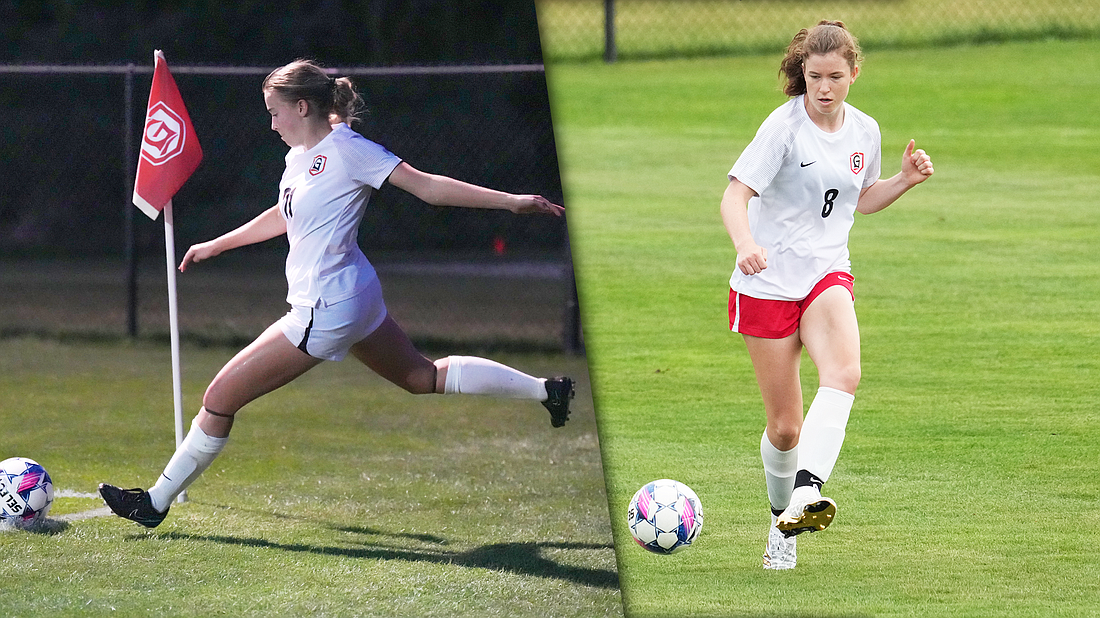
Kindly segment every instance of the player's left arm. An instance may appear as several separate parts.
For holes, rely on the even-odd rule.
[[[883,210],[895,201],[908,190],[924,181],[934,173],[933,165],[929,156],[921,149],[915,149],[915,140],[911,140],[907,146],[902,159],[901,171],[890,179],[880,180],[862,190],[856,208],[857,212],[864,214],[871,214]]]
[[[410,193],[431,205],[508,210],[518,214],[545,213],[561,216],[565,212],[563,208],[538,195],[516,195],[486,188],[456,180],[446,176],[426,173],[416,169],[403,161],[393,170],[388,179],[391,184]]]

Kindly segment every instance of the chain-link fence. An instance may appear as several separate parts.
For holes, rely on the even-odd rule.
[[[1070,38],[1100,36],[1100,0],[851,0],[828,0],[817,2],[794,0],[535,0],[546,61],[634,59],[707,55],[781,52],[800,28],[812,26],[822,19],[840,19],[858,36],[864,48],[918,46],[1053,37]]]
[[[130,203],[134,149],[139,142],[151,78],[149,71],[128,75],[121,67],[8,67],[0,68],[0,184],[7,188],[0,196],[0,334],[27,332],[110,334],[126,332],[126,220],[131,214],[140,266],[137,308],[144,335],[166,332],[162,222],[151,222]],[[392,313],[416,339],[452,344],[560,348],[579,340],[565,219],[548,216],[517,216],[507,212],[432,207],[388,185],[374,195],[360,232],[360,245],[379,269]],[[563,200],[544,76],[539,65],[348,70],[370,106],[357,129],[421,169],[509,192],[542,194],[560,204]],[[286,147],[271,129],[259,85],[268,69],[172,67],[204,151],[203,163],[174,199],[177,251],[235,228],[275,203]],[[181,323],[185,336],[203,340],[248,340],[285,311],[281,260],[287,252],[284,238],[225,255],[180,277]],[[130,101],[137,122],[126,126],[126,80],[133,80]]]

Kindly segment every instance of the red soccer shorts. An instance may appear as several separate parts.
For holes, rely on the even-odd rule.
[[[831,286],[844,286],[854,298],[854,278],[851,274],[843,272],[834,272],[828,274],[817,283],[805,299],[798,301],[789,301],[760,299],[744,295],[730,290],[728,308],[731,331],[747,335],[771,339],[779,339],[787,337],[795,332],[806,309],[820,294]]]

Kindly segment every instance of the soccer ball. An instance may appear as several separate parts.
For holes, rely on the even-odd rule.
[[[38,463],[30,459],[19,457],[13,457],[0,462],[0,522],[13,524],[19,527],[31,527],[46,517],[54,498],[54,490],[51,478],[45,469]]]
[[[690,546],[698,536],[703,524],[703,510],[698,497],[689,487],[675,480],[661,479],[647,484],[636,492],[630,502],[628,510],[628,523],[631,534],[639,545],[649,551],[661,554],[669,554]]]

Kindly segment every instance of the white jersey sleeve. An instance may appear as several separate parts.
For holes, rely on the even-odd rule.
[[[790,153],[796,135],[797,123],[792,123],[789,111],[786,105],[775,110],[765,121],[758,130],[754,138],[742,153],[728,175],[731,181],[735,178],[750,188],[759,195],[770,185],[780,170],[784,161]]]
[[[865,174],[862,185],[864,189],[876,183],[881,178],[881,135],[879,127],[875,120],[859,111],[859,119],[872,144],[868,150]]]
[[[334,141],[334,146],[344,161],[347,173],[350,179],[361,184],[370,186],[376,189],[380,188],[392,172],[402,160],[382,146],[367,139],[356,139],[353,131],[340,131]]]

